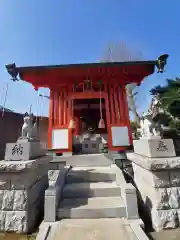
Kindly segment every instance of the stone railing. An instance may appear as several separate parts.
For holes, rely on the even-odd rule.
[[[126,208],[126,215],[127,219],[138,219],[139,217],[138,211],[137,198],[136,190],[134,186],[130,183],[126,183],[125,179],[121,170],[116,164],[112,164],[112,168],[115,170],[116,174],[116,181],[118,186],[120,186],[121,190],[121,196],[124,201]]]
[[[44,222],[55,222],[56,220],[56,210],[61,199],[61,195],[65,182],[66,177],[68,173],[71,168],[71,166],[63,166],[58,170],[50,170],[48,171],[52,173],[50,174],[49,172],[49,180],[51,184],[49,188],[45,191],[45,195],[44,218]],[[51,180],[54,179],[54,181]]]

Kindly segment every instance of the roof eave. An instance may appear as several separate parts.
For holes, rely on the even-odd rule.
[[[91,63],[76,64],[62,65],[55,65],[37,66],[18,67],[17,68],[15,63],[7,65],[6,64],[6,68],[8,72],[12,77],[13,82],[18,80],[17,77],[19,73],[21,79],[23,80],[21,74],[22,72],[31,70],[35,70],[51,68],[75,68],[89,67],[89,68],[93,67],[97,67],[110,66],[108,67],[114,66],[118,66],[127,65],[125,66],[132,65],[150,65],[157,66],[158,70],[158,72],[161,72],[161,74],[164,70],[164,66],[166,65],[167,59],[169,55],[167,54],[163,54],[165,55],[161,55],[157,60],[149,61],[137,61],[119,62],[109,62]]]
[[[130,65],[156,65],[157,63],[157,61],[130,61],[126,62],[112,62],[94,63],[89,63],[75,64],[57,65],[51,65],[33,66],[29,66],[17,67],[15,68],[19,71],[17,72],[28,70],[33,70],[31,69],[37,70],[45,68],[47,69],[48,68],[70,68],[75,67],[73,68],[84,67],[94,67],[113,66]]]

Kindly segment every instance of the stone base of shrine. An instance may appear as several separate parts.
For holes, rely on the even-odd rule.
[[[155,231],[159,231],[163,229],[172,229],[180,227],[180,157],[151,158],[140,155],[136,153],[128,153],[127,158],[132,161],[133,168],[134,174],[134,181],[137,187],[141,200],[143,200],[144,209],[146,209],[148,213],[151,218],[153,227]]]
[[[104,149],[104,145],[107,144],[107,138],[108,138],[107,134],[96,134],[84,133],[84,134],[76,136],[73,136],[73,149],[75,154],[91,154],[102,153]]]
[[[0,161],[0,231],[26,233],[33,231],[36,225],[43,213],[44,203],[44,197],[45,191],[48,187],[48,171],[49,163],[53,158],[49,156],[44,156],[34,160],[22,161]]]

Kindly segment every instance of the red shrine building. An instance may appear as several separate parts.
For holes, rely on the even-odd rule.
[[[50,88],[50,94],[49,118],[48,137],[48,149],[54,151],[58,154],[65,153],[98,153],[105,145],[108,150],[117,151],[124,150],[132,145],[132,137],[130,124],[129,111],[127,100],[126,89],[126,84],[136,83],[140,85],[143,79],[153,73],[156,65],[160,69],[160,65],[158,61],[146,61],[126,62],[104,63],[80,64],[45,66],[18,67],[14,64],[7,65],[6,68],[15,81],[18,74],[21,80],[31,83],[37,91],[41,87]]]

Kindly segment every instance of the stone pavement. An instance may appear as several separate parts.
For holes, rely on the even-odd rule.
[[[42,222],[36,240],[60,240],[58,239],[68,240],[70,239],[77,240],[107,240],[111,239],[116,240],[122,239],[125,240],[149,240],[139,225],[143,223],[139,220],[128,220],[124,218],[104,218],[102,219],[62,219],[61,221],[57,221],[53,223]]]
[[[52,162],[55,161],[62,162],[66,162],[66,165],[70,165],[74,167],[87,167],[94,166],[92,167],[99,166],[110,166],[113,162],[114,164],[113,160],[108,159],[104,154],[86,154],[82,155],[78,155],[59,157],[60,156],[54,157]]]
[[[117,240],[121,239],[126,240],[138,240],[138,239],[131,228],[129,224],[127,224],[125,220],[121,219],[70,219],[66,219],[68,220],[63,220],[59,222],[59,225],[56,233],[53,240],[60,240],[58,239],[69,240],[71,239],[76,240],[108,240],[110,239]]]

